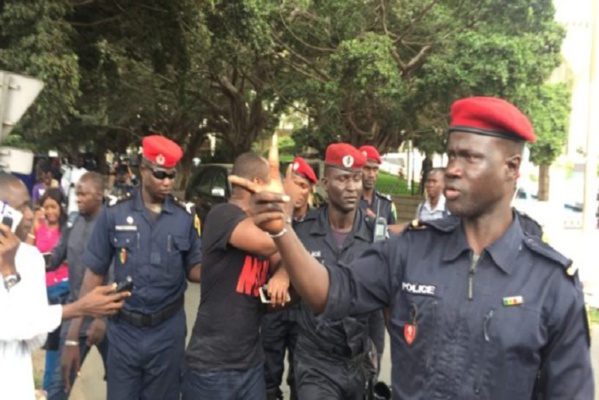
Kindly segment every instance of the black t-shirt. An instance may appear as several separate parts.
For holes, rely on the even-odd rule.
[[[247,217],[244,211],[236,205],[226,203],[215,206],[206,217],[202,238],[203,257],[201,283],[201,300],[191,338],[186,351],[186,362],[189,367],[196,369],[246,369],[259,363],[264,359],[259,334],[260,322],[265,309],[260,300],[258,288],[266,283],[269,270],[269,259],[247,253],[228,244],[231,235],[236,226]]]

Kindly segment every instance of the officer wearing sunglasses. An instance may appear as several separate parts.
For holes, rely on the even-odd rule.
[[[107,336],[111,347],[107,362],[107,400],[125,400],[141,398],[179,399],[180,368],[183,360],[186,331],[183,299],[187,280],[199,282],[199,268],[202,259],[198,226],[194,210],[174,198],[171,193],[176,175],[176,165],[184,153],[177,144],[161,136],[149,136],[143,139],[143,154],[140,167],[141,183],[130,195],[110,203],[99,217],[82,262],[88,267],[82,287],[84,293],[102,282],[110,265],[114,262],[115,281],[120,282],[132,277],[134,288],[123,309],[116,318],[109,321]]]

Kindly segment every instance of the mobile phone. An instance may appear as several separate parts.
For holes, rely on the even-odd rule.
[[[268,294],[267,285],[263,285],[263,286],[259,288],[260,297],[262,303],[268,304],[272,303],[272,302],[269,295]],[[287,293],[287,295],[286,302],[290,302],[291,300],[289,293]]]
[[[116,293],[119,293],[127,291],[132,291],[134,287],[133,279],[129,276],[127,276],[125,280],[118,283],[116,290]]]
[[[15,232],[23,217],[23,214],[10,206],[5,202],[0,206],[0,212],[2,223],[3,224],[10,227],[12,232]]]
[[[13,218],[7,215],[3,215],[2,218],[2,224],[8,226],[12,231],[12,227],[14,220],[13,222]]]

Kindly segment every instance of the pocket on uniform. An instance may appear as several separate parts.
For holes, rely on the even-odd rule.
[[[174,284],[178,282],[178,280],[183,279],[184,265],[184,258],[189,250],[190,248],[190,240],[181,236],[170,236],[170,244],[168,244],[167,249],[168,259],[158,265],[157,266],[161,272],[161,277],[168,279],[162,284],[169,285]]]
[[[137,237],[136,232],[116,232],[110,237],[111,245],[117,249],[124,248],[130,249],[134,247],[136,242]]]

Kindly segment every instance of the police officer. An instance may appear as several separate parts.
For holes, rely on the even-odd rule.
[[[339,319],[389,306],[393,370],[393,395],[395,399],[430,398],[485,399],[594,399],[594,389],[589,350],[589,337],[580,282],[572,262],[523,228],[510,207],[514,184],[520,166],[524,141],[535,142],[535,135],[529,120],[515,106],[499,98],[473,97],[453,103],[447,148],[448,162],[445,178],[445,194],[452,217],[414,225],[402,235],[377,244],[348,266],[322,265],[309,256],[292,230],[285,230],[285,215],[280,205],[287,199],[284,195],[263,192],[254,194],[252,213],[257,224],[272,232],[295,288],[316,313],[324,313],[324,317]]]
[[[183,360],[186,332],[183,302],[187,279],[199,281],[201,255],[199,234],[194,219],[193,209],[181,203],[170,195],[176,174],[176,165],[183,153],[177,144],[161,136],[148,136],[143,139],[141,170],[142,182],[132,195],[111,203],[103,210],[98,219],[82,262],[87,268],[81,290],[82,295],[102,282],[113,261],[116,282],[123,282],[130,276],[135,284],[131,295],[119,315],[108,323],[107,337],[111,345],[107,362],[107,396],[108,400],[153,399],[180,399],[180,368]]]
[[[129,177],[129,167],[125,164],[121,163],[116,166],[115,171],[115,182],[112,188],[111,193],[112,196],[120,197],[124,197],[132,193],[135,188],[130,182]]]
[[[297,315],[299,311],[299,303],[279,312],[267,314],[262,319],[260,334],[263,346],[265,357],[264,371],[266,383],[267,400],[283,399],[280,387],[285,367],[284,362],[285,353],[287,350],[289,364],[287,383],[290,389],[290,400],[296,400],[297,396],[293,366],[294,362],[294,353],[298,332]],[[309,199],[315,185],[318,181],[314,171],[302,157],[296,157],[292,164],[292,178],[300,193],[295,200],[293,208],[293,221],[303,221],[309,211]]]
[[[299,317],[300,328],[295,355],[295,374],[299,400],[324,399],[363,399],[366,382],[372,378],[376,372],[376,350],[369,334],[369,314],[355,318],[349,317],[334,322],[328,319],[316,317],[308,305],[302,304]],[[322,264],[334,266],[341,262],[350,262],[361,254],[372,242],[373,230],[365,221],[363,211],[358,207],[362,188],[362,168],[366,161],[365,157],[350,144],[338,143],[329,145],[326,151],[324,185],[328,199],[327,205],[309,212],[303,221],[294,223],[294,230],[308,252]],[[378,312],[378,316],[382,324],[382,314]]]
[[[375,190],[379,172],[379,168],[382,160],[378,151],[372,146],[365,145],[357,149],[368,159],[363,168],[363,193],[360,202],[360,207],[367,213],[367,218],[373,220],[379,217],[385,218],[387,225],[392,225],[396,223],[397,213],[395,205],[389,195],[383,194]]]

